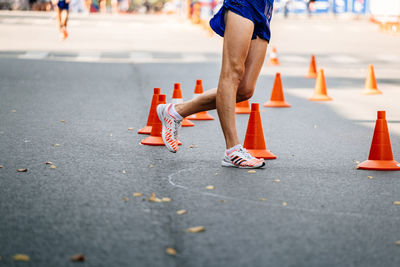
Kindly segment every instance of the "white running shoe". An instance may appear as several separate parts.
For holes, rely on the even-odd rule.
[[[240,148],[236,149],[229,154],[229,156],[225,151],[225,155],[222,161],[221,165],[225,167],[232,167],[250,169],[262,168],[265,164],[265,163],[263,159],[258,159],[252,156],[246,149],[241,146]]]
[[[168,111],[170,107],[173,104],[161,104],[157,106],[157,114],[162,124],[162,138],[165,144],[169,151],[176,153],[178,150],[178,141],[179,131],[181,126],[182,120],[178,120],[171,116]]]

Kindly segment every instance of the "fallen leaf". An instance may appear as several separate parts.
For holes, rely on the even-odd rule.
[[[219,175],[217,174],[219,173],[215,173],[215,176]]]
[[[191,145],[189,145],[188,148],[198,148],[198,146],[193,144]]]
[[[56,169],[56,166],[55,165],[51,165],[50,168],[51,169]]]
[[[355,163],[359,164],[361,162],[359,161],[355,161]]]
[[[314,128],[317,128],[319,126],[315,125],[314,124]]]
[[[226,203],[226,200],[220,200],[221,203]]]
[[[59,144],[55,144],[55,147],[59,147],[61,145]]]
[[[25,168],[20,168],[22,169],[17,169],[17,172],[26,172],[29,170]]]
[[[287,206],[287,202],[282,202],[283,207],[284,206]]]
[[[400,201],[395,201],[394,200],[393,205],[400,205]]]
[[[84,262],[86,259],[84,255],[85,254],[80,254],[82,253],[78,254],[77,254],[70,257],[70,260],[74,262]]]
[[[151,164],[150,163],[149,168],[153,168],[154,166],[155,165]]]
[[[30,260],[29,256],[28,256],[24,254],[17,254],[13,256],[13,260],[16,261],[22,261],[29,262]]]
[[[124,170],[121,172],[124,174],[126,174],[126,171]]]
[[[3,165],[0,165],[0,169],[3,168]]]
[[[368,179],[373,179],[373,176],[368,176]]]
[[[178,214],[176,215],[183,215],[187,213],[187,211],[183,209],[182,210],[178,210],[176,213]]]
[[[108,136],[112,137],[114,135],[112,133]]]
[[[136,192],[132,194],[134,197],[141,197],[144,195],[142,193]]]
[[[206,189],[210,190],[214,190],[216,188],[214,186],[210,185],[205,187],[207,188]]]
[[[254,170],[249,170],[248,173],[256,173],[256,171]]]
[[[199,226],[195,227],[192,227],[187,229],[186,231],[192,233],[196,233],[203,232],[205,231],[205,227],[203,226]]]
[[[169,247],[164,251],[169,255],[175,256],[177,253],[175,249],[170,247]]]
[[[273,182],[278,183],[280,182],[280,179],[277,179],[273,180]]]
[[[0,255],[0,260],[1,262],[2,258]]]
[[[398,241],[396,241],[395,244],[399,246],[400,246],[400,240]]]
[[[152,193],[152,196],[148,198],[148,201],[151,202],[156,202],[157,203],[162,202],[162,200],[156,197],[155,193]]]
[[[10,111],[14,113],[16,112],[18,112],[14,109]]]
[[[171,202],[171,198],[165,197],[164,196],[161,200],[163,201],[161,202]]]
[[[129,201],[129,198],[125,196],[122,198],[123,202],[125,202]]]
[[[129,131],[133,131],[135,129],[133,128],[128,128]]]
[[[65,123],[65,120],[61,120],[62,123]]]
[[[50,161],[45,162],[46,165],[50,165],[54,164]]]
[[[269,199],[265,198],[260,198],[262,197],[258,198],[258,200],[263,201],[267,201]]]

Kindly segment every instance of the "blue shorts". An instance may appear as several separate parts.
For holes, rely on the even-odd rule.
[[[210,25],[213,30],[219,35],[223,37],[225,30],[225,14],[227,10],[231,11],[241,16],[250,20],[254,23],[254,30],[252,38],[256,40],[257,36],[268,41],[269,43],[271,37],[270,26],[270,22],[272,17],[273,5],[274,0],[224,0],[223,6],[221,8],[218,12],[210,21]]]
[[[69,8],[69,3],[65,3],[67,2],[64,0],[59,0],[57,4],[58,8],[62,10],[68,10]]]

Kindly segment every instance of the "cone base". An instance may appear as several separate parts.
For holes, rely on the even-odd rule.
[[[362,91],[361,94],[366,95],[375,95],[384,94],[378,89],[366,89]]]
[[[314,95],[310,98],[308,99],[311,101],[331,101],[334,100],[330,97],[326,95]]]
[[[163,142],[162,137],[154,136],[149,136],[141,141],[142,146],[143,145],[158,146],[165,146],[165,143]],[[179,141],[178,140],[178,145],[182,145],[183,144]]]
[[[264,107],[269,107],[274,108],[272,107],[279,108],[286,108],[291,107],[291,105],[285,101],[269,101],[264,104]]]
[[[370,170],[393,171],[400,171],[400,164],[397,162],[393,160],[368,160],[361,163],[357,166],[357,169]]]
[[[187,119],[192,120],[214,120],[214,117],[213,117],[207,113],[206,112],[204,113],[198,113],[188,116]]]
[[[267,65],[272,66],[278,66],[281,64],[279,62],[274,60],[275,61],[269,61],[267,64]]]
[[[268,150],[264,149],[246,149],[250,154],[257,158],[270,159],[276,159],[277,157]]]
[[[141,141],[142,146],[143,145],[158,146],[165,146],[164,141],[163,143],[162,137],[154,136],[149,136]]]
[[[185,118],[184,118],[182,122],[182,127],[191,127],[195,126],[195,124],[189,120]]]
[[[145,127],[139,130],[138,133],[139,134],[151,134],[152,126],[145,126]]]
[[[251,109],[248,107],[236,107],[235,109],[235,113],[238,114],[249,114],[251,113]]]

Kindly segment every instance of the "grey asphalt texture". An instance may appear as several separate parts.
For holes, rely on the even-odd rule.
[[[203,78],[205,89],[217,86],[220,66],[219,62],[187,63],[94,63],[4,58],[0,62],[0,166],[0,235],[0,266],[338,266],[400,266],[400,247],[394,243],[400,239],[400,209],[392,203],[400,200],[400,172],[380,172],[355,170],[356,162],[367,159],[372,136],[371,128],[338,114],[329,103],[312,103],[294,94],[287,94],[286,99],[293,107],[288,109],[260,109],[267,146],[279,158],[267,162],[266,168],[252,173],[242,170],[220,167],[224,144],[216,112],[210,112],[217,120],[197,123],[195,127],[182,129],[181,140],[183,145],[176,155],[161,147],[142,146],[139,141],[146,136],[136,134],[145,125],[153,88],[160,87],[170,100],[174,82],[181,82],[184,98],[191,98],[196,79]],[[252,101],[262,103],[266,102],[275,77],[270,74],[262,74]],[[312,93],[314,81],[304,79],[301,72],[296,76],[282,77],[286,91],[305,89]],[[354,78],[327,77],[327,83],[338,90],[350,85],[362,84],[364,79]],[[249,115],[237,115],[238,132],[243,141]],[[399,161],[400,135],[390,134],[395,157]],[[159,197],[171,197],[171,203],[151,203],[146,200],[153,192]],[[85,253],[86,263],[72,263],[68,257],[78,253]],[[30,255],[30,262],[14,262],[11,257],[18,253]],[[207,230],[202,233],[186,233],[186,228],[203,225]],[[399,78],[387,78],[384,83],[398,86]],[[176,248],[177,256],[171,256],[164,252],[167,247]],[[179,216],[175,211],[185,208],[189,213]],[[28,168],[27,173],[17,173],[17,168]],[[142,192],[144,197],[132,197],[133,192]],[[46,161],[51,161],[57,169],[49,169]],[[375,117],[371,117],[365,124],[373,125]],[[215,185],[215,190],[206,190],[207,185]],[[399,122],[395,119],[389,122],[389,127]]]

